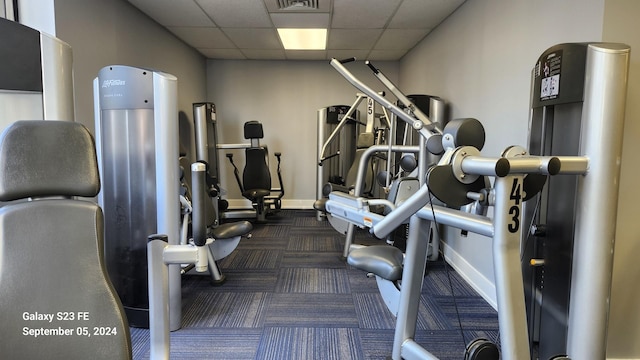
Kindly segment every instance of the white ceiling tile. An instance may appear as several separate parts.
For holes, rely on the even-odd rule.
[[[227,28],[223,30],[229,38],[235,43],[238,48],[245,49],[282,49],[282,46],[277,36],[275,29],[265,29],[257,28],[259,29],[245,28],[241,29],[235,28]]]
[[[128,1],[159,23],[165,26],[215,26],[211,20],[193,0],[130,0]]]
[[[328,28],[330,20],[330,13],[272,13],[270,15],[273,23],[276,28]]]
[[[196,0],[202,8],[214,21],[220,27],[233,27],[237,28],[262,27],[266,28],[272,26],[271,20],[266,10],[263,0]]]
[[[387,29],[382,34],[382,35],[374,47],[375,50],[399,50],[404,49],[405,51],[412,48],[431,31],[429,29]]]
[[[334,12],[332,22],[332,28],[359,28],[363,29],[372,28],[383,28],[387,23],[389,19],[394,12],[401,0],[334,0]]]
[[[317,59],[324,56],[369,58],[373,56],[383,60],[397,60],[424,38],[430,31],[463,4],[465,0],[319,0],[319,10],[282,10],[278,8],[278,0],[127,0],[133,5],[166,27],[185,43],[198,49],[209,58],[240,59],[274,59],[281,58],[301,60],[308,59]],[[328,28],[327,52],[284,51],[276,31],[277,26],[308,28],[313,27]]]
[[[295,51],[291,51],[287,50],[285,52],[287,60],[325,60],[327,57],[327,52],[323,50],[311,50]]]
[[[246,57],[247,59],[264,60],[284,60],[286,59],[284,50],[272,50],[250,49],[243,49],[242,52]]]
[[[433,29],[448,16],[458,8],[466,0],[404,0],[389,24],[389,28],[428,28]]]
[[[332,29],[329,33],[327,47],[330,49],[371,49],[380,36],[383,30],[381,29]]]
[[[372,50],[369,55],[367,60],[376,61],[395,61],[400,59],[406,54],[406,50]]]
[[[217,59],[228,59],[232,60],[241,59],[247,59],[244,55],[240,50],[236,49],[213,49],[199,48],[198,51],[208,58]]]
[[[178,37],[190,45],[196,48],[235,48],[234,44],[231,42],[219,28],[207,27],[168,27],[168,29]]]

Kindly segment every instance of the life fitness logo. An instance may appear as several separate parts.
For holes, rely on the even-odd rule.
[[[112,86],[124,86],[126,83],[126,81],[122,80],[115,79],[111,80],[104,80],[102,86],[102,88],[108,88]]]

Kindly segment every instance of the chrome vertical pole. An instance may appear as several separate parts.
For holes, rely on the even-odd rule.
[[[628,46],[619,44],[589,44],[587,54],[580,154],[590,159],[588,173],[579,179],[578,185],[579,193],[576,218],[576,234],[574,248],[567,346],[567,353],[571,359],[604,359],[606,355],[606,341],[616,225],[623,129],[630,50]]]

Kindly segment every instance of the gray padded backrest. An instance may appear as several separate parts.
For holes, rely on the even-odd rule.
[[[89,196],[97,190],[98,176],[93,143],[87,130],[81,124],[58,121],[16,122],[0,135],[0,156],[3,171],[24,180],[25,185],[3,174],[0,181],[3,199],[14,199],[18,196],[38,198],[31,201],[16,201],[5,203],[0,210],[0,358],[14,359],[131,359],[131,347],[129,329],[122,306],[108,277],[103,259],[103,215],[101,209],[93,202],[62,197],[46,198],[42,195]],[[57,175],[52,174],[52,186],[48,186],[47,177],[39,171],[53,172],[54,168]],[[23,164],[12,160],[12,156],[20,156],[15,147],[23,150]],[[74,159],[62,159],[63,155]]]
[[[18,121],[5,129],[0,138],[0,163],[2,167],[0,174],[0,201],[9,201],[29,197],[52,196],[78,196],[91,197],[96,196],[100,188],[97,164],[94,139],[82,124],[70,122],[52,121]]]

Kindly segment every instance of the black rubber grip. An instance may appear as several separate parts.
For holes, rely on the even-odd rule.
[[[341,59],[343,60],[337,60],[342,64],[343,64],[356,61],[356,58],[354,57],[350,57],[352,58]]]
[[[559,173],[561,168],[561,162],[557,157],[553,157],[549,160],[548,167],[548,173],[551,175],[555,175]]]
[[[510,171],[510,164],[507,158],[501,158],[496,162],[495,169],[496,176],[500,177],[504,177],[508,175]]]
[[[380,73],[379,72],[379,69],[378,69],[374,66],[373,65],[370,61],[366,60],[368,61],[365,61],[365,64],[376,74]]]

